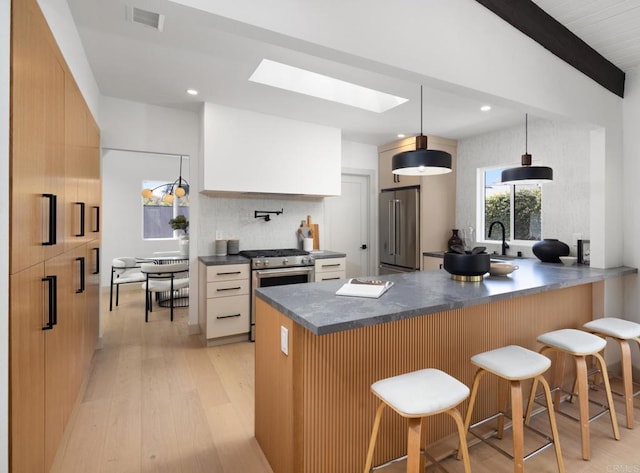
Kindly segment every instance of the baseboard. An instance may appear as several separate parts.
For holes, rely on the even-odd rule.
[[[200,327],[198,323],[193,324],[189,323],[188,326],[188,334],[191,335],[196,335],[201,333],[201,331]]]

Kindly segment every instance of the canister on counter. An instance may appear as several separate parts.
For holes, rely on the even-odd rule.
[[[226,256],[227,254],[227,240],[215,240],[215,256]]]
[[[235,255],[239,254],[239,240],[237,239],[229,239],[227,243],[227,254],[230,255]]]

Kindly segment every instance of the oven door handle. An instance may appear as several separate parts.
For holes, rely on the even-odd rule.
[[[308,267],[296,267],[282,268],[263,270],[254,270],[255,275],[259,278],[265,277],[276,276],[299,275],[309,274],[314,271],[314,266],[310,266]]]

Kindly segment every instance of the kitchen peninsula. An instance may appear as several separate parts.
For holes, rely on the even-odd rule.
[[[584,266],[564,266],[523,259],[516,261],[520,269],[506,277],[486,277],[482,282],[466,283],[455,281],[443,270],[408,273],[384,276],[395,285],[379,299],[335,296],[344,280],[284,287],[263,288],[257,291],[257,319],[255,396],[256,402],[255,435],[275,473],[349,473],[362,470],[377,401],[368,389],[375,380],[426,367],[440,368],[470,386],[474,370],[469,360],[476,353],[511,343],[536,350],[537,334],[565,327],[579,327],[601,311],[603,280],[638,273],[632,268],[597,269]],[[384,415],[374,465],[402,455],[406,452],[406,426],[398,416]],[[436,416],[427,423],[427,442],[431,443],[452,433],[455,426],[445,416]],[[485,383],[487,392],[480,396],[476,411],[478,418],[495,410],[495,384]]]

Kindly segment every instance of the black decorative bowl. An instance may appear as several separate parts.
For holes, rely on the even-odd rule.
[[[490,255],[485,252],[477,254],[463,254],[452,252],[445,252],[444,257],[444,262],[443,266],[445,270],[451,274],[453,279],[465,281],[481,281],[484,275],[490,271]]]
[[[568,256],[570,253],[570,249],[567,244],[556,239],[544,239],[532,245],[532,250],[535,256],[543,262],[556,263],[561,263],[560,256]]]

